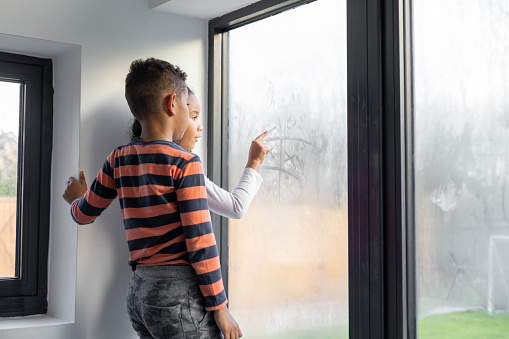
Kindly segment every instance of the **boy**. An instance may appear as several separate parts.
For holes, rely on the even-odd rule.
[[[132,267],[133,273],[127,295],[127,309],[133,327],[141,338],[221,338],[221,331],[227,339],[241,338],[242,334],[235,320],[230,314],[226,306],[227,302],[222,281],[217,248],[210,221],[202,165],[197,155],[187,153],[174,142],[181,139],[188,125],[186,74],[178,68],[164,61],[151,58],[134,61],[126,78],[125,95],[132,113],[142,126],[140,138],[111,152],[89,190],[82,171],[78,182],[75,178],[70,178],[63,196],[71,205],[72,218],[79,224],[92,223],[118,195],[121,208],[129,251],[129,263]]]

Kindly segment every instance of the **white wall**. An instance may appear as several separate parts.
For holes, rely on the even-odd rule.
[[[151,56],[167,60],[182,67],[189,75],[188,83],[195,89],[201,101],[205,102],[207,48],[206,43],[207,25],[206,21],[149,11],[146,0],[48,0],[42,1],[30,0],[2,1],[0,15],[0,50],[21,52],[53,58],[55,62],[55,120],[54,157],[54,176],[52,186],[52,234],[50,246],[50,308],[57,318],[72,320],[73,309],[51,307],[66,303],[61,299],[74,293],[58,293],[58,279],[69,279],[74,282],[73,266],[59,266],[58,256],[74,248],[76,241],[75,231],[65,233],[66,227],[75,230],[76,226],[66,214],[68,209],[61,196],[68,175],[76,175],[78,168],[78,137],[79,141],[79,168],[84,170],[90,183],[110,151],[117,146],[126,142],[131,118],[123,93],[125,75],[132,60]],[[0,338],[94,338],[136,338],[126,315],[124,297],[130,274],[127,259],[128,254],[118,202],[116,200],[94,224],[79,227],[77,233],[76,311],[74,323],[63,325],[49,325],[20,329],[3,329],[0,320]],[[203,141],[196,151],[205,160],[206,145]],[[8,328],[24,322],[17,319],[10,319]],[[76,71],[81,62],[81,74],[65,74],[70,70]],[[31,48],[31,41],[42,44],[42,48]],[[62,98],[59,87],[71,93]],[[19,46],[9,42],[11,38],[15,42],[23,41]],[[53,42],[62,42],[63,51]],[[79,124],[72,118],[79,116]],[[49,46],[49,51],[44,52],[44,46]],[[61,173],[63,169],[69,169],[68,173]],[[28,40],[20,37],[36,38]]]

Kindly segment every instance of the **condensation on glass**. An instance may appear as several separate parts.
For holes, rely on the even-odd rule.
[[[16,277],[16,249],[17,241],[16,236],[17,224],[17,192],[18,170],[18,145],[20,113],[20,103],[21,83],[3,81],[0,78],[0,279],[5,278],[12,278]]]
[[[266,130],[271,131],[265,139],[271,148],[259,172],[264,180],[247,214],[240,220],[231,220],[229,225],[229,293],[230,307],[247,338],[282,338],[299,337],[348,338],[348,254],[347,210],[346,33],[346,1],[320,0],[234,30],[229,33],[228,126],[228,156],[229,188],[234,187],[247,161],[248,150],[252,140]]]
[[[495,320],[496,314],[509,312],[509,67],[509,2],[505,0],[417,0],[413,2],[414,86],[415,201],[419,330],[421,338],[435,338],[427,330],[427,321],[440,314],[473,311],[489,314]]]

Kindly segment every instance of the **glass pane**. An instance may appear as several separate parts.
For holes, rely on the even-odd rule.
[[[419,338],[506,338],[509,332],[509,104],[509,1],[502,0],[414,0],[413,5],[414,74],[415,213],[416,217]]]
[[[16,226],[17,204],[18,146],[18,140],[20,109],[20,84],[11,82],[0,81],[0,278],[16,277]]]
[[[346,42],[346,2],[342,0],[320,0],[234,30],[229,33],[229,135],[228,152],[229,188],[234,187],[246,163],[250,141],[267,129],[271,132],[266,138],[271,148],[260,171],[264,181],[244,219],[230,221],[229,236],[230,257],[229,268],[229,292],[230,308],[237,319],[246,338],[348,338],[348,262],[347,203]]]

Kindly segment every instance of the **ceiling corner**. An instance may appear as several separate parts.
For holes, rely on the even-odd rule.
[[[162,5],[171,1],[172,0],[148,0],[150,10],[158,7]]]

